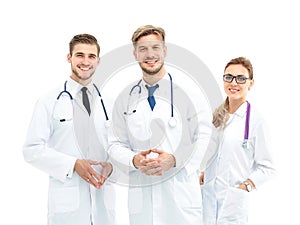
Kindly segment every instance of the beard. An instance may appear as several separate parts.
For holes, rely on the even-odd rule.
[[[164,64],[163,62],[158,68],[152,70],[148,69],[147,68],[142,66],[142,63],[139,63],[140,67],[141,67],[142,71],[149,75],[154,75],[160,72],[161,69],[163,68]]]
[[[80,76],[80,75],[76,70],[76,69],[72,67],[72,72],[75,76],[81,80],[86,81],[84,80],[88,80],[94,75],[95,71],[92,71],[88,77],[84,77]]]

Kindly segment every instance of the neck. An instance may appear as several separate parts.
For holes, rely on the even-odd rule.
[[[79,79],[77,76],[71,75],[70,78],[83,86],[87,86],[92,80],[91,78],[85,80],[83,79]]]
[[[143,77],[144,81],[152,86],[152,85],[156,83],[161,79],[164,77],[165,73],[165,69],[163,67],[158,73],[154,74],[151,75],[144,72],[143,73]]]
[[[238,108],[245,102],[247,101],[243,99],[244,100],[229,100],[229,108],[228,113],[232,114],[235,113]]]

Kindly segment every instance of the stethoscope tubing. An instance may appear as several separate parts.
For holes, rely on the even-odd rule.
[[[169,72],[168,74],[170,81],[170,92],[171,108],[171,118],[175,117],[174,116],[174,108],[173,101],[174,103],[173,92],[173,82],[172,77]],[[135,88],[139,88],[139,89],[138,93],[141,94],[141,84],[142,80],[143,79],[139,80],[139,82],[131,88],[129,95],[131,96],[133,91],[134,91]]]
[[[109,119],[106,108],[104,104],[104,102],[102,98],[101,94],[97,86],[93,83],[93,85],[95,88],[97,92],[99,97],[100,97],[101,104],[105,115],[106,121],[110,120]],[[69,91],[67,91],[67,86],[66,88],[67,82],[68,81],[65,81],[64,86],[64,90],[60,92],[57,98],[58,101],[59,99],[63,93],[65,93],[69,95],[71,101],[72,99],[73,101],[73,97]]]

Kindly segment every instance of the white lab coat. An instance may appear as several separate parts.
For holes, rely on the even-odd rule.
[[[76,93],[76,86],[72,80],[68,80],[67,85],[67,89],[74,98],[73,103],[67,94],[63,94],[57,102],[56,98],[63,89],[63,83],[55,90],[49,94],[41,98],[36,104],[23,150],[24,157],[26,161],[35,167],[43,171],[49,175],[48,212],[48,225],[86,225],[91,224],[92,219],[94,225],[103,224],[110,225],[115,224],[114,207],[115,209],[114,201],[115,195],[113,185],[108,182],[99,190],[97,190],[73,172],[75,161],[84,157],[80,149],[75,136],[73,120],[73,104],[78,104],[75,99]],[[106,160],[107,156],[104,149],[107,147],[107,133],[104,124],[105,118],[99,97],[95,99],[95,103],[91,114],[94,118],[96,134],[102,146],[99,146],[99,156],[92,159],[102,161]]]
[[[202,225],[202,202],[201,191],[198,181],[200,162],[209,141],[211,129],[211,112],[208,104],[203,95],[199,95],[195,99],[195,95],[191,94],[197,102],[193,103],[183,95],[185,91],[194,92],[188,88],[181,89],[175,84],[176,80],[173,76],[174,108],[174,116],[177,120],[177,127],[171,128],[168,124],[171,115],[170,96],[170,86],[168,74],[163,79],[158,82],[159,87],[154,93],[156,104],[152,112],[146,97],[148,93],[144,81],[141,82],[140,89],[137,86],[132,92],[131,98],[129,96],[130,90],[138,81],[129,87],[120,98],[116,100],[113,112],[113,132],[109,136],[109,152],[111,159],[115,161],[115,168],[118,167],[129,174],[128,208],[129,212],[131,225],[181,225],[185,224],[194,225]],[[171,168],[163,177],[155,176],[148,176],[144,175],[134,167],[132,161],[134,155],[141,151],[151,148],[156,148],[161,149],[174,155],[176,159],[176,168]],[[121,183],[126,183],[126,178],[118,181]],[[193,149],[193,153],[189,150]]]
[[[204,174],[204,184],[202,188],[204,215],[203,213],[205,225],[246,225],[248,218],[249,196],[252,193],[236,188],[242,183],[249,178],[254,182],[257,189],[267,180],[273,176],[275,171],[273,163],[268,135],[265,122],[262,117],[251,103],[249,134],[249,148],[243,148],[242,145],[244,138],[245,123],[247,103],[243,103],[235,113],[230,116],[225,129],[220,128],[214,129],[211,141],[208,148],[207,156],[203,162],[203,167],[206,167]]]

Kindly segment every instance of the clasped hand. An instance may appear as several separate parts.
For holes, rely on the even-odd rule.
[[[158,149],[148,149],[150,150],[143,151],[134,156],[133,161],[134,166],[138,169],[139,169],[141,173],[148,175],[157,176],[162,176],[164,172],[168,171],[170,168],[175,167],[176,163],[175,157],[173,155]],[[147,158],[147,156],[151,153],[157,153],[158,156],[155,158]]]
[[[106,180],[110,175],[112,171],[112,166],[110,163],[104,162],[99,162],[91,160],[78,159],[75,164],[74,169],[79,176],[87,182],[94,186],[95,188],[100,189],[103,184],[104,184]],[[101,165],[101,174],[98,174],[92,167],[92,165]]]

